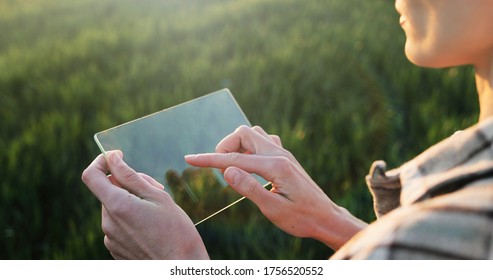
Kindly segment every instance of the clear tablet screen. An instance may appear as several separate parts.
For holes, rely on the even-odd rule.
[[[102,152],[113,150],[121,150],[124,154],[124,159],[127,164],[138,172],[146,173],[162,184],[175,201],[190,217],[194,223],[198,223],[224,208],[237,202],[242,197],[226,184],[220,171],[215,169],[190,167],[184,160],[184,155],[210,152],[214,152],[217,143],[241,125],[250,125],[234,98],[227,88],[196,99],[101,132],[95,134],[95,139]],[[266,184],[260,177],[261,183]]]

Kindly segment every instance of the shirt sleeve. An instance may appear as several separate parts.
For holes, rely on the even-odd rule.
[[[330,259],[403,259],[407,260],[414,259],[460,259],[493,259],[493,220],[491,216],[491,196],[493,188],[493,184],[485,183],[450,194],[437,197],[429,200],[406,206],[402,206],[384,216],[359,233],[333,255]]]
[[[372,165],[369,173],[366,177],[366,182],[373,197],[374,210],[377,217],[377,219],[400,206],[401,184],[399,176],[399,170],[386,171],[386,163],[383,161],[375,161]]]

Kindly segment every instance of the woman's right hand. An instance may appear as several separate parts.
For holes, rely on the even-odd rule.
[[[279,137],[267,134],[262,128],[241,126],[234,132],[223,139],[216,148],[216,153],[189,155],[184,158],[189,164],[200,167],[212,167],[224,170],[225,179],[237,192],[253,201],[267,218],[284,231],[295,236],[313,238],[321,241],[333,249],[337,249],[363,228],[367,225],[353,216],[345,209],[336,205],[330,199],[310,177],[301,166],[290,152],[283,148]],[[270,191],[265,188],[250,173],[254,173],[271,182],[272,187]]]

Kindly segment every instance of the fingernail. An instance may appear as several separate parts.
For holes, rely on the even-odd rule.
[[[112,164],[117,165],[121,160],[122,153],[118,151],[116,151],[112,153],[110,157]]]
[[[231,185],[235,185],[237,181],[240,174],[240,173],[237,169],[233,168],[231,168],[226,171],[225,174],[227,180]]]
[[[195,154],[191,154],[189,155],[185,155],[184,159],[185,157],[185,160],[192,159],[196,158],[196,155]]]

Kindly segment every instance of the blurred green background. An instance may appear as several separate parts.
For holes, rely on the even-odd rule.
[[[0,259],[105,259],[111,257],[105,249],[100,224],[100,205],[79,179],[82,171],[99,152],[92,138],[93,133],[225,87],[230,88],[250,121],[281,137],[286,148],[292,151],[308,172],[332,199],[366,221],[374,220],[371,199],[363,179],[374,159],[385,159],[391,167],[396,167],[430,145],[449,135],[474,123],[478,113],[472,68],[434,70],[417,68],[408,62],[403,53],[404,38],[392,1],[322,0],[306,1],[290,0],[90,0],[0,0]],[[326,259],[333,252],[318,241],[290,237],[271,225],[248,200],[202,225],[199,230],[213,259]]]

